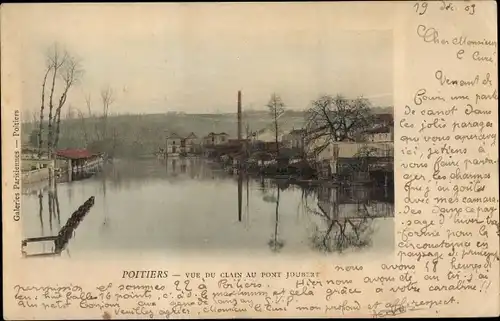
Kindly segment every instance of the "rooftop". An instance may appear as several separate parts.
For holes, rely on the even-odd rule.
[[[303,134],[307,131],[304,129],[293,129],[288,133],[291,134]]]
[[[86,149],[63,149],[65,150],[60,150],[56,151],[56,155],[63,158],[74,159],[79,159],[90,158],[94,156],[97,156],[97,154],[91,152]]]
[[[167,138],[170,139],[181,139],[182,137],[176,133],[169,133],[171,134],[167,135]]]
[[[223,136],[228,136],[228,134],[224,132],[218,133],[211,132],[206,136],[205,137],[218,136],[225,135]]]

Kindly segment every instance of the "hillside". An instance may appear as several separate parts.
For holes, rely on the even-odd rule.
[[[136,156],[153,153],[165,144],[165,136],[169,133],[174,132],[182,136],[193,132],[200,138],[211,132],[226,132],[232,137],[237,137],[237,119],[236,114],[189,114],[170,112],[165,114],[125,115],[111,116],[108,119],[108,127],[110,135],[115,134],[118,142],[116,151],[118,155]],[[83,120],[77,119],[66,119],[61,121],[59,148],[83,148],[87,145],[84,138],[86,132],[89,141],[95,140],[96,127],[99,123],[99,119],[93,118],[87,118]],[[243,129],[245,133],[247,125],[252,132],[272,126],[272,120],[266,111],[249,111],[243,113]],[[281,119],[282,130],[286,132],[294,128],[300,128],[304,126],[304,111],[287,111]],[[34,128],[33,124],[23,122],[22,129],[22,134],[23,143],[29,143],[31,134]],[[373,111],[377,113],[388,112],[392,113],[391,108],[387,109],[378,108]]]

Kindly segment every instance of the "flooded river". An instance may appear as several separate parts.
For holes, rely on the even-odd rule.
[[[394,228],[393,191],[360,187],[345,188],[301,187],[283,182],[231,175],[204,160],[191,159],[147,160],[133,161],[117,160],[96,176],[84,180],[57,184],[55,192],[50,194],[46,186],[25,186],[22,198],[22,218],[25,238],[56,235],[74,211],[91,197],[95,196],[95,203],[75,229],[62,254],[70,256],[84,257],[97,252],[111,254],[121,252],[133,255],[148,252],[155,252],[167,254],[194,251],[223,253],[254,254],[274,253],[278,255],[323,254],[358,252],[375,254],[392,253],[394,246]],[[42,251],[51,252],[51,244],[31,244],[25,251],[29,254]]]

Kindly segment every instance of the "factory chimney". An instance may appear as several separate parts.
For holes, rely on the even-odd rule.
[[[237,118],[238,126],[237,124],[238,136],[238,142],[241,142],[242,138],[242,120],[241,96],[241,91],[238,91],[237,114]]]

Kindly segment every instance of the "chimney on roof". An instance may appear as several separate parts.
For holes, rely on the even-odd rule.
[[[237,127],[238,134],[238,141],[241,141],[242,137],[242,126],[241,122],[242,118],[241,113],[241,91],[238,91],[237,111],[237,121],[238,123]]]

